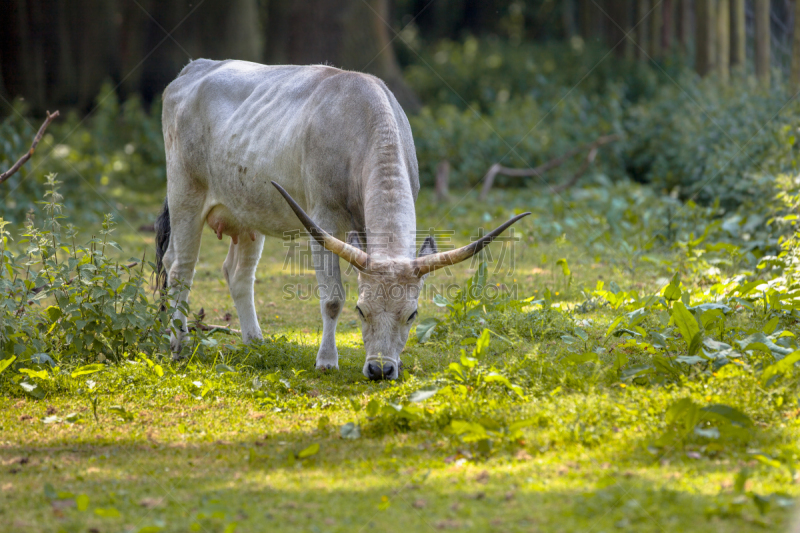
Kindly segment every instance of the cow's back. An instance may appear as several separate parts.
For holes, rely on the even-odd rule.
[[[237,208],[253,210],[266,208],[284,210],[285,206],[269,184],[272,179],[280,183],[304,206],[312,210],[323,202],[333,209],[338,206],[352,210],[361,203],[360,193],[365,166],[371,165],[371,155],[388,141],[406,175],[407,183],[415,197],[419,187],[417,164],[408,121],[393,96],[378,78],[325,66],[267,66],[249,62],[197,60],[188,64],[164,92],[163,125],[167,158],[179,158],[187,172],[200,185],[207,188],[213,201],[242,203]]]

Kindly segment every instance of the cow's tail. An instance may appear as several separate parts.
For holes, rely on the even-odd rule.
[[[171,229],[168,202],[165,198],[163,209],[156,220],[154,227],[156,234],[155,242],[156,246],[155,254],[156,260],[156,283],[158,288],[167,289],[168,275],[164,266],[163,259],[166,253],[169,245]]]

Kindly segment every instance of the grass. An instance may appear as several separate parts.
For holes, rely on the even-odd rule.
[[[72,377],[70,361],[42,385],[47,394],[41,401],[27,397],[6,379],[0,401],[0,531],[238,531],[607,531],[779,531],[788,525],[790,513],[785,499],[799,494],[795,472],[800,434],[796,389],[764,386],[754,363],[731,363],[711,373],[688,369],[685,375],[662,382],[622,378],[612,367],[612,354],[625,353],[631,366],[651,359],[648,353],[625,337],[606,340],[606,329],[619,312],[588,297],[599,281],[644,295],[660,292],[676,270],[684,273],[684,289],[699,295],[711,285],[706,267],[662,239],[664,219],[646,217],[662,208],[643,189],[615,187],[604,191],[574,190],[564,200],[544,198],[534,191],[499,191],[483,206],[470,195],[439,206],[425,190],[418,203],[418,227],[455,229],[451,244],[466,243],[478,220],[486,227],[496,226],[514,210],[535,211],[519,225],[514,270],[493,273],[491,283],[517,288],[519,298],[542,297],[548,287],[556,306],[555,315],[499,312],[486,317],[486,323],[444,324],[425,345],[411,339],[403,355],[406,371],[401,382],[367,382],[360,373],[364,358],[354,305],[345,306],[337,334],[341,371],[321,374],[313,368],[321,330],[317,299],[286,298],[286,284],[314,285],[314,276],[284,270],[287,248],[283,242],[268,239],[257,275],[256,304],[266,341],[251,350],[228,348],[176,364],[158,354],[131,355],[130,361],[90,375]],[[746,436],[679,440],[656,446],[663,435],[670,435],[664,412],[680,398],[691,398],[700,405],[728,404],[749,415],[754,427]],[[192,310],[204,308],[207,323],[238,325],[235,310],[219,272],[228,247],[206,230],[192,296]],[[478,334],[487,323],[512,341],[493,340],[476,367],[484,374],[494,368],[522,388],[522,399],[500,384],[455,380],[446,369],[460,358],[461,340]],[[152,220],[158,202],[145,196],[127,206],[117,236],[128,258],[153,248],[153,235],[132,229]],[[476,420],[489,429],[527,420],[519,435],[492,437],[492,451],[449,429],[452,420]],[[566,364],[567,336],[578,327],[588,332],[590,345],[608,347],[597,364]],[[391,405],[409,406],[412,392],[422,389],[439,388],[437,395],[416,404],[421,412],[403,419]],[[704,212],[690,206],[676,217],[679,235],[698,228]],[[428,281],[431,286],[465,281],[475,269],[466,263]],[[742,311],[729,320],[742,331],[763,326],[761,315]],[[445,312],[428,298],[420,300],[420,318],[445,317]],[[343,438],[341,427],[351,422],[360,426],[360,439]],[[796,320],[785,315],[780,327],[797,335]],[[735,262],[721,265],[723,277],[743,271]],[[623,198],[620,219],[613,216],[615,198]],[[236,345],[238,339],[217,332],[220,342]],[[349,273],[345,280],[355,289],[356,277]],[[570,275],[556,261],[566,258]]]

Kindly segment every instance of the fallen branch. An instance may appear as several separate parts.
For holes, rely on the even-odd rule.
[[[43,136],[45,130],[52,120],[59,116],[59,112],[58,110],[51,114],[47,110],[47,117],[35,136],[30,150],[26,153],[8,170],[0,175],[0,184],[5,181],[15,173],[30,159]]]
[[[198,328],[202,331],[221,331],[233,335],[241,335],[241,331],[228,327],[228,326],[204,324],[200,323],[190,327],[190,330],[194,330]]]
[[[576,148],[569,151],[562,155],[534,168],[517,169],[505,167],[498,163],[491,166],[483,180],[483,186],[479,198],[482,201],[486,199],[495,179],[498,174],[514,177],[540,176],[545,172],[561,165],[574,156],[588,150],[591,157],[591,161],[587,158],[581,170],[570,181],[566,186],[562,185],[552,191],[555,192],[560,192],[573,185],[572,180],[577,181],[580,177],[588,168],[589,164],[594,161],[597,149],[601,146],[618,140],[622,137],[618,134],[612,134],[599,137],[599,138],[593,142]]]

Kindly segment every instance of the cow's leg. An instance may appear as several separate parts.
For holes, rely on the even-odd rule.
[[[172,319],[181,321],[178,328],[170,324],[171,332],[170,341],[171,349],[176,357],[180,354],[182,342],[187,332],[187,318],[182,308],[188,301],[189,290],[193,279],[195,266],[198,259],[203,224],[202,211],[205,198],[203,194],[192,194],[184,190],[182,196],[170,188],[168,195],[171,230],[168,251],[164,262],[168,269],[169,302],[171,307],[175,309]]]
[[[254,339],[258,340],[262,339],[262,333],[258,323],[254,302],[254,293],[255,273],[262,252],[264,241],[264,235],[256,234],[255,241],[244,235],[239,237],[238,244],[231,243],[227,257],[223,264],[223,274],[228,283],[229,287],[239,318],[243,341],[248,342]]]
[[[338,354],[335,337],[337,323],[345,301],[344,290],[342,286],[339,265],[339,257],[321,246],[317,242],[312,240],[312,252],[319,291],[321,312],[323,324],[322,338],[316,361],[317,370],[338,369]]]

